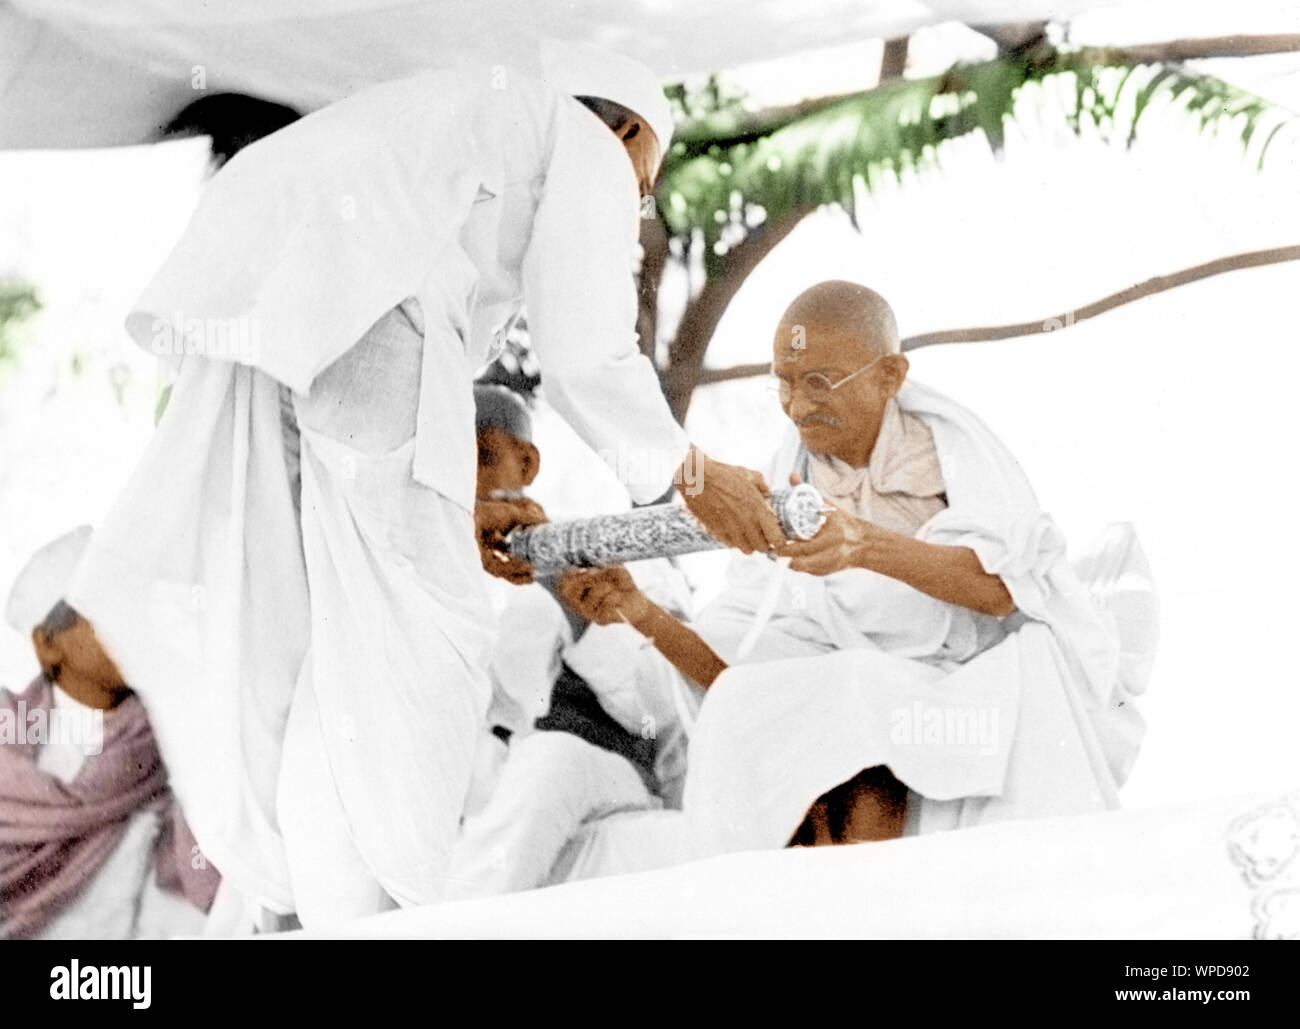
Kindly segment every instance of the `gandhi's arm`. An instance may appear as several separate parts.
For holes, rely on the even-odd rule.
[[[1002,579],[985,571],[974,551],[969,548],[929,543],[882,528],[837,508],[828,517],[826,524],[813,540],[788,542],[783,551],[795,570],[824,575],[850,568],[864,568],[899,580],[932,597],[985,614],[1002,617],[1015,611],[1014,602]]]
[[[985,571],[974,550],[966,547],[929,543],[869,525],[869,530],[858,551],[857,564],[899,580],[935,598],[985,614],[1001,617],[1011,614],[1015,609],[1014,601],[1001,578]]]

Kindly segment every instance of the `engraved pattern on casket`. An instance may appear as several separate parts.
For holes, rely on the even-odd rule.
[[[528,561],[537,573],[544,574],[568,567],[604,567],[659,557],[678,556],[722,547],[687,509],[671,504],[662,504],[584,519],[546,523],[516,531],[507,539],[511,553]],[[819,491],[806,483],[797,487],[772,491],[772,504],[788,537],[805,539],[813,537],[824,522],[823,502]]]

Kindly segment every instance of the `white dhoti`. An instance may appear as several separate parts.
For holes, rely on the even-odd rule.
[[[278,798],[297,906],[306,925],[303,884],[319,883],[323,911],[336,908],[335,891],[350,878],[358,856],[387,893],[401,905],[429,903],[442,897],[443,874],[470,781],[478,728],[488,704],[482,574],[470,513],[414,481],[412,471],[422,358],[420,334],[400,308],[381,320],[361,342],[319,377],[308,397],[294,400],[301,434],[302,529],[311,607],[311,650],[297,689],[312,694],[301,702],[315,713],[290,722],[285,761],[300,743],[310,750],[319,736],[330,774],[325,782],[283,780]],[[295,819],[294,807],[315,808],[320,790],[334,799],[357,855],[348,853],[348,837],[322,848],[323,822],[318,817]],[[328,874],[332,860],[338,860],[340,875]]]
[[[450,869],[449,897],[462,900],[535,888],[567,876],[555,868],[567,846],[583,826],[618,812],[657,810],[661,802],[650,794],[636,768],[627,759],[566,732],[537,731],[511,744],[510,753],[492,799],[483,812],[467,820]]]
[[[972,414],[919,384],[909,383],[899,395],[899,405],[923,419],[933,435],[949,505],[917,529],[921,540],[973,549],[987,572],[1001,576],[1019,611],[1003,622],[928,597],[900,582],[856,568],[821,577],[787,571],[758,557],[733,561],[729,587],[696,622],[702,637],[731,665],[711,686],[691,732],[683,811],[611,818],[584,826],[571,878],[629,870],[727,851],[784,847],[818,797],[867,768],[884,765],[909,788],[906,834],[917,834],[994,822],[1101,811],[1118,806],[1118,791],[1136,755],[1142,727],[1133,699],[1144,690],[1155,638],[1155,600],[1133,532],[1119,526],[1083,564],[1084,579],[1067,563],[1061,534],[1039,507],[1015,461]],[[791,470],[809,475],[794,433],[774,461],[769,482],[785,482]]]
[[[541,696],[542,710],[530,713],[530,723],[515,728],[498,781],[485,806],[466,821],[453,864],[453,895],[462,898],[486,896],[672,862],[676,853],[671,837],[645,833],[641,818],[657,816],[656,827],[673,826],[686,771],[686,739],[683,721],[698,708],[699,695],[641,635],[626,625],[588,625],[577,641],[563,643],[563,662],[587,684],[604,712],[629,735],[655,741],[654,790],[648,788],[639,768],[629,759],[563,731],[532,731],[531,718],[549,706],[554,671],[546,664],[544,689],[539,659],[550,657],[556,633],[528,636],[517,630],[506,644],[507,661],[498,652],[492,666],[506,688],[521,696]],[[651,598],[674,607],[685,606],[684,583],[667,562],[642,562],[628,567]],[[544,625],[551,613],[535,601],[521,606],[534,621]]]
[[[473,377],[523,303],[552,404],[592,449],[617,464],[631,496],[644,503],[661,494],[690,447],[637,344],[633,264],[639,223],[636,177],[618,138],[570,95],[522,70],[498,81],[471,65],[381,84],[312,114],[238,154],[209,185],[184,235],[127,317],[132,338],[179,369],[179,382],[142,464],[94,539],[68,599],[87,615],[147,706],[178,797],[208,858],[245,894],[285,913],[296,905],[281,824],[319,773],[297,786],[280,781],[281,753],[296,686],[310,687],[332,794],[345,816],[348,839],[374,878],[402,904],[435,900],[469,776],[476,723],[489,702],[484,664],[492,628],[471,523],[475,494]],[[301,436],[302,519],[295,516],[280,420],[282,387],[290,387]],[[392,309],[413,296],[424,314],[423,343]],[[331,856],[314,853],[305,872],[329,868]],[[311,732],[308,710],[295,712],[294,727]]]
[[[691,854],[784,846],[814,800],[866,767],[885,766],[909,788],[907,832],[913,834],[993,822],[1113,809],[1136,752],[1142,726],[1132,700],[1145,688],[1152,634],[1129,663],[1122,660],[1123,636],[1109,610],[1112,589],[1097,581],[1096,568],[1085,583],[1067,561],[1063,537],[1040,507],[1014,459],[974,415],[928,388],[910,381],[897,396],[898,404],[931,431],[948,504],[917,529],[920,540],[974,550],[985,571],[1000,577],[1016,603],[1016,614],[1002,622],[927,596],[903,583],[858,568],[820,577],[781,571],[760,559],[737,559],[731,569],[731,587],[700,617],[700,633],[732,666],[712,685],[693,730],[683,810]],[[770,482],[785,481],[792,470],[808,477],[808,458],[793,430],[770,470]],[[741,643],[761,611],[768,617],[748,654]],[[1140,607],[1150,608],[1149,582],[1144,582]]]
[[[282,387],[260,371],[224,362],[187,358],[163,421],[123,499],[97,535],[73,595],[150,709],[172,780],[205,854],[249,897],[315,925],[383,908],[386,895],[403,905],[438,901],[471,770],[477,728],[489,702],[485,666],[491,630],[470,511],[412,478],[422,367],[430,366],[418,326],[396,308],[316,380],[309,395],[292,397],[300,437],[301,513],[296,518],[292,480],[293,432],[282,430]]]

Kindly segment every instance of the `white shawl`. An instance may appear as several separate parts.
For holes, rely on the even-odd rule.
[[[1019,612],[990,633],[988,618],[925,596],[904,584],[861,569],[820,577],[792,572],[752,661],[729,668],[709,690],[693,732],[685,804],[695,853],[783,845],[817,796],[866,767],[886,763],[913,791],[910,832],[995,820],[1084,812],[1117,806],[1117,790],[1130,768],[1141,732],[1130,689],[1119,677],[1117,633],[1066,559],[1064,538],[1037,501],[1018,463],[976,416],[932,389],[910,381],[898,394],[898,405],[922,419],[933,434],[950,505],[919,530],[920,540],[973,549],[986,570],[1003,578]],[[700,617],[701,632],[727,657],[772,565],[753,559],[735,562],[731,590]],[[807,456],[793,427],[770,467],[769,482],[786,482],[790,470],[806,473]]]

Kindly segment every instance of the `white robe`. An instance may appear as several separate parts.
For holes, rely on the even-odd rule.
[[[540,603],[545,591],[529,600],[527,591],[508,586],[518,597],[518,608],[531,614],[531,629],[519,624],[493,660],[495,713],[522,709],[535,716],[549,710],[554,671],[542,686],[537,672],[562,652],[564,663],[585,680],[604,711],[628,733],[655,741],[655,792],[651,792],[633,762],[565,731],[534,731],[531,722],[518,726],[492,775],[485,802],[468,811],[449,871],[449,895],[461,899],[529,889],[570,876],[570,865],[580,858],[587,828],[619,814],[652,812],[679,807],[686,766],[685,723],[699,707],[698,688],[688,685],[644,637],[627,625],[588,625],[578,640],[552,624],[559,605]],[[627,567],[646,596],[668,609],[682,612],[690,597],[680,573],[664,560],[635,562]]]
[[[851,570],[821,577],[786,571],[774,614],[749,661],[729,668],[711,687],[692,735],[685,808],[693,853],[784,845],[815,798],[867,766],[886,765],[911,789],[909,832],[924,832],[991,821],[1082,813],[1116,806],[1142,731],[1132,695],[1146,684],[1121,677],[1117,632],[1066,559],[1065,540],[1039,505],[1018,464],[977,417],[936,391],[910,381],[897,396],[900,407],[920,418],[933,433],[949,504],[918,530],[920,540],[973,549],[985,570],[1002,578],[1018,608],[999,631],[985,618],[872,572]],[[701,616],[699,629],[726,659],[734,656],[734,640],[749,623],[773,566],[750,560],[738,563],[733,591]],[[773,482],[806,468],[806,455],[793,431],[771,466]]]
[[[616,463],[635,499],[657,497],[688,445],[636,343],[632,263],[637,234],[636,188],[629,160],[611,132],[580,104],[523,75],[469,69],[426,74],[368,89],[247,148],[213,179],[183,237],[127,320],[133,337],[180,369],[176,390],[141,465],[97,533],[69,593],[146,703],[177,795],[208,858],[245,894],[280,912],[296,909],[293,863],[328,903],[330,866],[347,876],[368,870],[403,904],[435,900],[473,759],[475,729],[489,699],[484,671],[491,629],[471,527],[476,455],[471,380],[523,299],[551,401],[590,446]],[[321,388],[318,378],[410,297],[424,320],[418,375],[403,363],[371,369],[370,389],[415,416],[413,435],[383,453],[358,447],[344,434],[303,428],[301,522],[295,512],[281,427],[281,384],[319,414],[331,398],[365,421],[347,383]],[[295,724],[321,736],[292,763],[305,787],[316,780],[320,795],[298,798],[296,824],[330,831],[329,854],[306,845],[286,858],[279,813],[284,733],[295,703]],[[311,696],[294,697],[299,681],[310,681]],[[328,805],[328,820],[311,816],[317,802]]]

